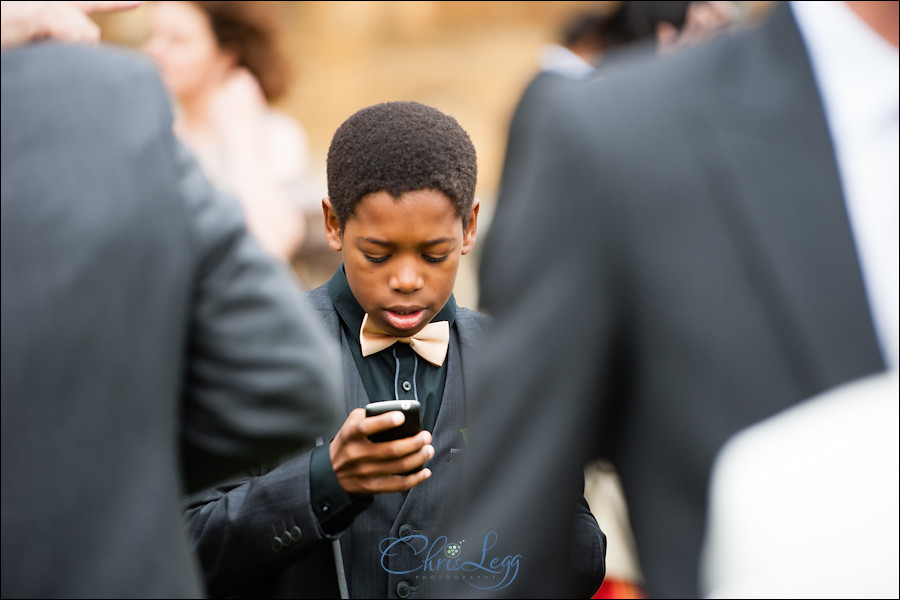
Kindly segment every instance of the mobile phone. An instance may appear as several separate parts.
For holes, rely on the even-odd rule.
[[[365,408],[367,417],[374,416],[397,410],[404,413],[405,421],[399,426],[369,435],[369,439],[374,442],[384,442],[413,436],[422,429],[421,416],[421,404],[415,400],[388,400],[370,403]]]

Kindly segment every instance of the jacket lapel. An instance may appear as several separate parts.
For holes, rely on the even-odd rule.
[[[766,24],[764,35],[753,37],[742,65],[711,79],[707,97],[712,99],[705,116],[709,119],[694,125],[708,128],[710,143],[695,147],[697,153],[712,153],[731,165],[724,177],[709,180],[724,216],[745,256],[747,271],[768,301],[765,305],[808,394],[883,367],[872,324],[828,130],[802,42],[786,3],[777,8]]]
[[[345,393],[348,413],[356,408],[365,407],[370,401],[358,369],[353,355],[350,349],[350,342],[343,327],[338,324],[341,337],[342,364],[345,365],[344,374]]]
[[[425,426],[436,434],[443,435],[454,427],[452,423],[458,423],[457,429],[464,426],[465,420],[465,404],[457,400],[465,397],[462,384],[463,354],[460,350],[460,345],[459,314],[451,330],[451,342],[449,347],[446,378],[443,392],[440,403],[433,411],[428,411],[428,418]]]

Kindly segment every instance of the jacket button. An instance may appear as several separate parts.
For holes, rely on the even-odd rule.
[[[289,533],[291,538],[295,542],[299,542],[303,536],[302,531],[300,527],[295,525],[291,528]]]
[[[397,584],[396,589],[396,593],[399,598],[406,598],[410,596],[411,590],[409,583],[405,581],[402,581]]]
[[[399,538],[405,538],[413,535],[414,533],[413,527],[407,524],[403,524],[399,529]]]
[[[270,540],[270,546],[274,552],[280,552],[285,546],[283,541],[280,537],[276,536]]]
[[[294,540],[293,540],[291,532],[285,530],[282,534],[281,539],[285,547],[286,547],[292,544]]]

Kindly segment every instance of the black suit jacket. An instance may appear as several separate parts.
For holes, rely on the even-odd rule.
[[[340,596],[332,540],[338,539],[350,598],[454,597],[453,576],[459,573],[448,569],[444,545],[459,543],[463,558],[478,557],[486,532],[464,541],[446,529],[446,516],[457,501],[459,473],[467,453],[463,430],[468,427],[471,412],[470,375],[481,358],[480,348],[490,329],[490,317],[460,306],[451,333],[445,389],[432,435],[436,455],[428,463],[433,476],[408,492],[375,495],[371,505],[355,517],[346,529],[331,537],[322,530],[312,507],[310,484],[310,451],[298,454],[274,468],[195,495],[186,513],[196,550],[213,596],[288,598],[332,598]],[[370,403],[337,312],[325,285],[304,293],[330,334],[341,343],[346,413]],[[577,543],[580,551],[576,569],[585,576],[588,591],[579,590],[584,598],[598,588],[605,573],[605,538],[583,499],[576,507]],[[487,587],[503,579],[478,570],[478,584]],[[410,544],[385,545],[385,539],[411,536],[417,536]],[[323,436],[327,444],[339,427]],[[571,518],[571,500],[567,506]]]
[[[494,526],[511,551],[522,554],[522,570],[509,596],[568,596],[567,582],[541,576],[571,542],[564,525],[565,491],[577,486],[580,469],[592,456],[610,458],[621,475],[649,593],[654,596],[695,596],[709,469],[717,449],[733,432],[834,385],[885,368],[872,325],[827,127],[802,40],[787,6],[780,4],[762,26],[593,82],[568,87],[540,116],[539,133],[523,158],[515,202],[488,231],[481,270],[482,307],[497,317],[495,334],[487,342],[475,384],[477,409],[462,521],[477,529]]]
[[[175,140],[167,95],[149,60],[112,49],[43,44],[2,52],[2,434],[2,597],[188,597],[204,595],[182,519],[182,494],[291,451],[340,421],[341,383],[337,348],[297,293],[297,284],[285,267],[271,260],[246,231],[237,201],[214,192],[195,162]]]

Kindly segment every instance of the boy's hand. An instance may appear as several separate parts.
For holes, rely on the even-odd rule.
[[[364,409],[358,408],[352,411],[329,446],[331,462],[340,484],[348,493],[361,495],[405,491],[411,489],[432,475],[428,468],[407,475],[403,475],[419,467],[434,456],[430,432],[424,430],[411,437],[380,443],[371,442],[368,438],[370,434],[392,428],[402,423],[404,418],[402,412],[394,411],[372,417],[366,418]]]

